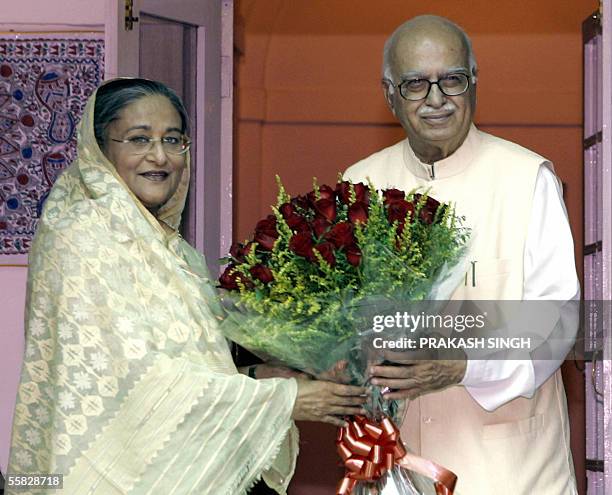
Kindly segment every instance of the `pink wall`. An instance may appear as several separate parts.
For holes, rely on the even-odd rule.
[[[23,353],[23,320],[27,266],[2,266],[1,263],[14,263],[0,258],[0,439],[0,468],[5,474],[7,465],[12,417]],[[116,0],[62,0],[61,5],[56,2],[36,0],[22,0],[18,2],[3,2],[0,20],[0,32],[14,31],[18,33],[32,31],[43,32],[72,30],[89,31],[102,30],[105,22],[106,8],[108,3]],[[20,263],[27,263],[24,256]]]
[[[310,187],[313,174],[323,181],[333,181],[337,173],[359,159],[402,138],[404,133],[385,106],[379,86],[380,56],[385,36],[322,36],[314,34],[306,38],[299,35],[249,33],[247,25],[243,58],[239,58],[237,100],[237,155],[235,215],[236,239],[244,239],[258,218],[266,214],[276,195],[274,175],[279,173],[292,193]],[[549,34],[477,33],[472,36],[480,71],[476,121],[484,129],[516,141],[552,159],[560,176],[568,185],[567,198],[577,246],[582,245],[582,189],[581,168],[582,84],[580,19],[576,19],[576,32]],[[534,46],[543,56],[521,56],[534,51]],[[557,73],[564,75],[550,84],[550,76]]]
[[[25,289],[27,273],[27,268],[0,266],[0,340],[1,344],[0,351],[0,468],[4,474],[8,463],[8,454],[13,410],[23,352],[23,318],[25,298]]]

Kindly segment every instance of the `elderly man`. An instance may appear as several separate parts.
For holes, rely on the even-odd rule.
[[[477,68],[468,36],[448,19],[423,15],[401,25],[388,40],[384,50],[383,87],[387,104],[406,132],[408,138],[359,162],[347,170],[344,177],[359,182],[368,178],[379,188],[396,188],[409,191],[417,187],[430,188],[430,194],[441,201],[454,201],[459,214],[464,215],[473,233],[469,257],[475,270],[455,292],[453,299],[491,300],[554,299],[567,301],[578,297],[579,291],[573,255],[573,244],[559,184],[549,161],[525,148],[482,132],[472,124],[476,100]],[[453,470],[458,475],[457,494],[567,495],[576,493],[570,445],[566,398],[559,368],[561,360],[464,360],[426,361],[390,366],[375,366],[370,370],[374,383],[394,389],[389,398],[411,398],[402,429],[404,439],[412,450]]]

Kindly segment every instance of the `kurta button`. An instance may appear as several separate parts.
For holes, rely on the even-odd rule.
[[[424,423],[427,424],[431,423],[433,421],[431,417],[424,417],[423,420]]]

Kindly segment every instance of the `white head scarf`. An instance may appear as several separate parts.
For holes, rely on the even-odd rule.
[[[93,128],[95,93],[87,104],[80,127],[78,159],[58,178],[46,203],[30,256],[26,318],[26,351],[14,420],[9,469],[10,473],[63,473],[65,494],[242,494],[261,475],[280,493],[284,493],[293,471],[297,445],[291,416],[297,388],[294,380],[277,379],[256,381],[238,374],[211,310],[215,299],[203,258],[176,234],[166,234],[156,219],[130,191],[97,145]],[[188,166],[177,191],[158,213],[158,217],[176,230],[185,202],[189,179]]]

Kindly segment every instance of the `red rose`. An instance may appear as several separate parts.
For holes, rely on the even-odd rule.
[[[303,233],[298,233],[292,236],[289,242],[289,249],[298,255],[313,261],[313,253],[312,251],[314,244],[311,234],[306,232],[301,232]]]
[[[354,186],[356,197],[356,201],[359,201],[364,203],[369,204],[369,187],[366,185],[362,183],[356,183],[358,184],[354,184]]]
[[[314,247],[321,255],[324,260],[332,267],[336,265],[336,259],[334,253],[334,245],[330,242],[324,242]]]
[[[308,223],[307,219],[302,219],[298,224],[297,222],[293,228],[294,232],[299,233],[305,232],[307,233],[311,233],[311,228]]]
[[[396,200],[389,203],[387,209],[387,216],[390,223],[397,221],[402,225],[407,219],[409,222],[411,217],[414,212],[414,205],[411,203],[403,199],[399,199],[401,200]]]
[[[336,197],[335,192],[330,186],[326,185],[319,186],[319,199],[326,199],[334,201]],[[316,201],[316,196],[314,191],[310,191],[307,195],[308,200],[314,205]]]
[[[244,254],[243,249],[244,247],[242,243],[233,243],[230,248],[230,255],[235,259],[241,263],[245,262],[244,258]]]
[[[249,269],[251,274],[255,279],[259,280],[265,284],[272,282],[274,279],[272,272],[269,268],[261,264],[257,264]]]
[[[348,204],[350,201],[350,183],[346,181],[343,181],[336,184],[336,193],[338,197],[343,204]]]
[[[254,241],[257,242],[259,248],[265,251],[271,251],[275,244],[278,237],[278,232],[274,238],[266,233],[260,232],[256,232],[254,237]]]
[[[277,233],[276,226],[276,217],[273,215],[269,215],[264,219],[260,220],[256,225],[255,230],[257,232],[264,232],[270,235],[273,235],[270,233]]]
[[[353,266],[358,266],[361,262],[362,254],[358,247],[356,246],[352,246],[348,248],[347,248],[346,252],[347,262]]]
[[[335,221],[336,215],[336,205],[335,200],[327,199],[319,199],[314,203],[314,207],[317,215],[322,217],[326,219],[331,222]]]
[[[276,241],[279,236],[279,234],[276,228],[276,217],[273,215],[269,215],[265,219],[261,220],[256,224],[254,240],[262,250],[268,251],[272,250]]]
[[[311,224],[314,234],[319,238],[323,236],[328,230],[332,224],[324,218],[315,218]]]
[[[405,192],[397,189],[391,188],[392,189],[387,189],[383,191],[384,204],[386,205],[392,202],[397,200],[401,200],[405,199]]]
[[[290,217],[286,219],[287,225],[292,229],[296,229],[297,231],[299,226],[305,223],[305,219],[302,217],[298,215],[291,215]]]
[[[346,222],[339,222],[328,232],[324,236],[324,238],[332,243],[337,248],[348,247],[356,243],[356,239],[353,232],[353,227],[350,223]]]
[[[294,206],[290,203],[284,203],[279,207],[279,211],[283,217],[284,218],[286,219],[292,215],[295,214],[295,210]]]
[[[350,182],[346,181],[341,181],[336,186],[336,193],[343,204],[350,204]],[[369,187],[362,183],[357,183],[353,185],[355,192],[356,200],[367,204],[369,203]]]
[[[246,256],[250,251],[253,245],[253,242],[249,242],[245,245],[238,243],[233,243],[230,248],[230,254],[237,262],[242,263],[246,262]]]
[[[326,199],[335,200],[335,197],[336,198],[334,189],[327,185],[323,185],[319,187],[319,191],[320,199]]]
[[[362,223],[367,223],[368,215],[368,206],[364,203],[360,201],[357,201],[351,205],[348,210],[348,217],[349,221],[353,224]]]
[[[306,232],[309,228],[306,219],[297,213],[294,208],[290,203],[284,203],[279,209],[288,226],[293,230],[297,232]]]
[[[440,206],[439,202],[433,198],[428,196],[425,202],[422,206],[419,212],[419,218],[426,224],[433,224],[438,210]],[[419,202],[422,196],[423,195],[418,194],[414,194],[414,202]]]
[[[220,287],[221,287],[227,290],[239,290],[238,279],[247,288],[251,288],[252,284],[242,273],[238,272],[233,264],[229,264],[225,269],[223,273],[219,278]]]
[[[297,208],[303,210],[308,210],[310,206],[308,201],[306,197],[301,195],[295,197],[291,199],[290,204],[295,208]]]

